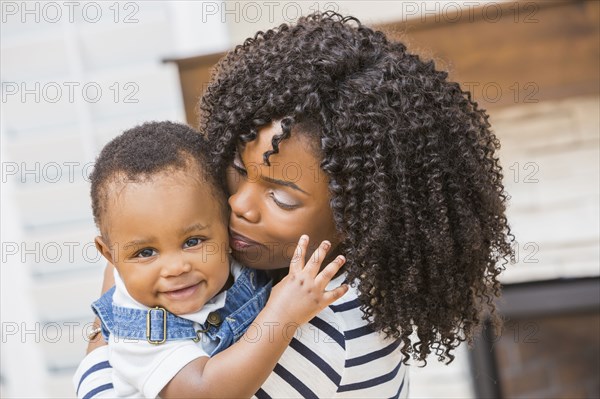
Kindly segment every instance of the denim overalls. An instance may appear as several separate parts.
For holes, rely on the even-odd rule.
[[[244,333],[265,305],[272,287],[272,282],[264,272],[244,267],[241,273],[227,292],[226,299],[224,307],[209,314],[203,329],[196,331],[194,327],[194,322],[177,316],[162,308],[157,307],[147,310],[127,308],[114,305],[113,300],[114,286],[98,300],[92,304],[92,309],[102,322],[102,332],[104,339],[108,342],[108,335],[113,334],[118,338],[145,340],[153,344],[160,344],[169,340],[191,339],[195,341],[199,341],[201,332],[216,344],[210,355],[214,355],[225,349],[241,338]]]

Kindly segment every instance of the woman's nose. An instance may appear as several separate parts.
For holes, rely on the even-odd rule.
[[[228,201],[233,214],[237,217],[245,220],[250,223],[258,223],[260,220],[260,213],[255,204],[254,198],[257,194],[250,189],[248,183],[243,183],[238,186],[237,191],[230,196]]]

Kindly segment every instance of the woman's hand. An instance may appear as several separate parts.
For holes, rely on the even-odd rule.
[[[344,295],[348,291],[348,286],[344,284],[330,291],[325,291],[325,288],[345,262],[345,258],[341,254],[330,263],[320,272],[321,264],[332,244],[324,240],[305,264],[305,256],[310,238],[304,234],[300,239],[294,255],[291,261],[288,275],[274,287],[265,308],[277,315],[277,319],[290,323],[305,324],[325,308]]]
[[[108,263],[105,269],[104,274],[101,295],[108,291],[115,283],[113,271],[114,271],[114,266],[110,263]],[[94,338],[89,341],[87,349],[86,354],[90,354],[93,350],[108,344],[103,338],[101,332]],[[96,317],[93,324],[93,329],[99,328],[101,324],[99,319]]]

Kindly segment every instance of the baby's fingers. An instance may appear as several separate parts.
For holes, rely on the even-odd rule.
[[[317,274],[326,255],[328,250],[331,248],[331,243],[325,239],[320,245],[314,252],[310,259],[306,262],[305,270],[314,278]]]
[[[332,290],[324,292],[323,297],[323,302],[326,303],[326,307],[330,305],[340,298],[347,292],[349,288],[347,284],[343,284],[338,287]]]
[[[302,235],[300,238],[296,248],[294,252],[294,255],[291,260],[289,274],[301,272],[304,267],[305,257],[306,252],[309,241],[309,237],[306,235]]]
[[[320,289],[324,290],[327,285],[333,278],[340,269],[345,263],[346,259],[343,255],[339,255],[330,263],[316,276],[315,281],[316,286]]]

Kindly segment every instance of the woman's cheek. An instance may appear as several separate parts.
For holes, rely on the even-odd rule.
[[[291,242],[284,246],[284,255],[283,253],[284,258],[291,261],[292,257],[293,258],[297,245],[297,243],[291,243]]]

